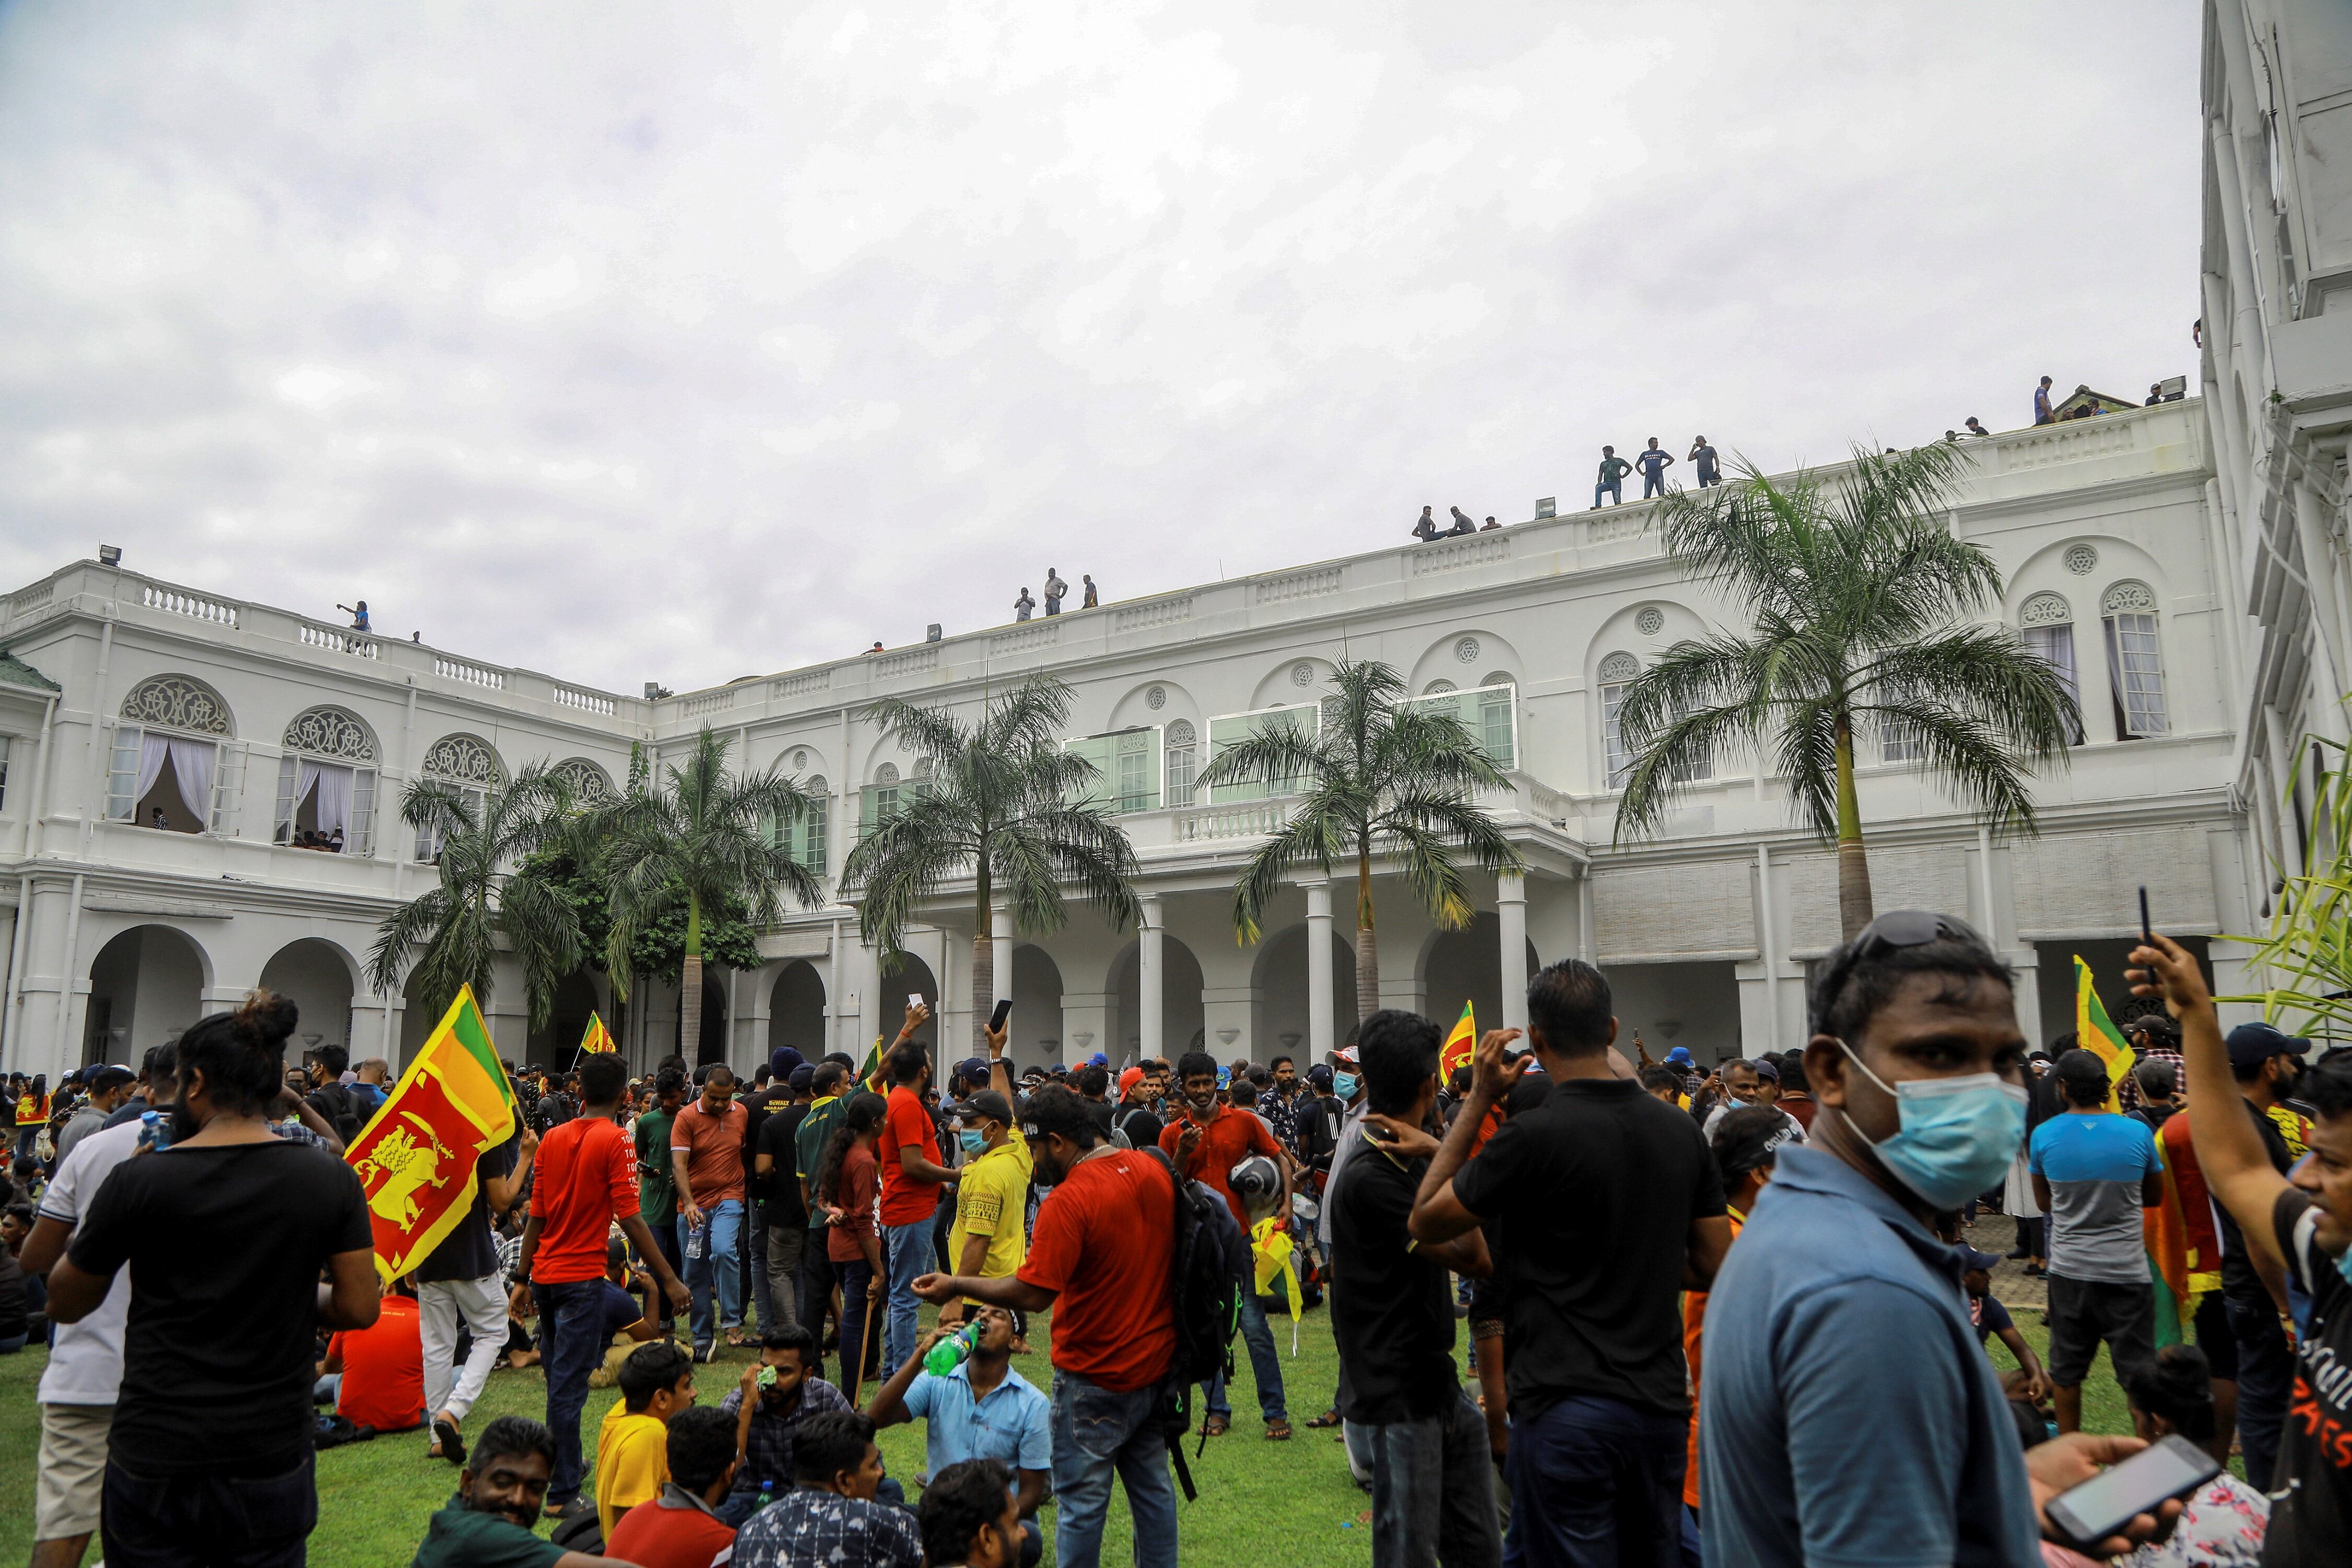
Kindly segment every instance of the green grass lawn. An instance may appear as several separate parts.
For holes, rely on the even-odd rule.
[[[1297,1436],[1284,1444],[1265,1441],[1247,1358],[1237,1342],[1234,1428],[1192,1464],[1200,1500],[1179,1506],[1183,1560],[1204,1564],[1360,1564],[1370,1559],[1369,1500],[1349,1479],[1344,1454],[1331,1434],[1307,1430],[1303,1422],[1328,1405],[1336,1379],[1337,1355],[1324,1315],[1317,1310],[1304,1319],[1297,1358],[1289,1358],[1287,1322],[1276,1324],[1277,1347],[1284,1352],[1287,1403]],[[424,1436],[412,1432],[329,1451],[319,1457],[320,1520],[310,1557],[320,1568],[406,1568],[429,1516],[455,1489],[453,1468],[424,1457]],[[21,1562],[29,1552],[38,1421],[33,1397],[47,1352],[32,1349],[0,1361],[0,1562]],[[467,1426],[473,1432],[499,1414],[544,1415],[544,1384],[540,1373],[499,1371]],[[2103,1352],[2085,1389],[2085,1424],[2095,1432],[2128,1432],[2128,1418]],[[887,1467],[914,1495],[924,1458],[920,1426],[899,1426],[881,1436]],[[751,1352],[721,1350],[719,1363],[698,1369],[700,1400],[715,1404],[734,1384]],[[1103,1561],[1129,1560],[1129,1527],[1123,1500],[1115,1487]],[[1034,1352],[1016,1364],[1039,1388],[1051,1388],[1045,1349],[1049,1325],[1042,1321],[1032,1325]],[[582,1430],[592,1460],[596,1427],[618,1390],[591,1390]],[[2046,1342],[2038,1313],[2019,1311],[2018,1325],[2039,1351]],[[1044,1509],[1050,1565],[1053,1507]],[[2011,1364],[1995,1341],[1996,1362]]]

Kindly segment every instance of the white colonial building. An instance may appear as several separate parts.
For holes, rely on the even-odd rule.
[[[542,759],[595,795],[624,781],[633,742],[668,759],[705,725],[733,735],[736,757],[800,775],[827,804],[795,833],[795,852],[831,879],[858,831],[920,773],[864,715],[876,697],[967,705],[1011,679],[1049,669],[1075,690],[1072,741],[1097,758],[1141,862],[1146,929],[1118,934],[1085,910],[1053,934],[999,932],[997,989],[1015,997],[1015,1057],[1168,1054],[1197,1041],[1222,1054],[1319,1056],[1354,1022],[1349,891],[1302,880],[1254,946],[1234,940],[1230,890],[1246,852],[1287,808],[1262,787],[1208,791],[1192,781],[1218,747],[1272,712],[1313,711],[1341,657],[1382,659],[1467,720],[1511,781],[1487,802],[1527,857],[1527,877],[1480,882],[1475,925],[1439,932],[1391,877],[1378,887],[1382,999],[1448,1017],[1473,998],[1482,1017],[1516,1021],[1529,966],[1573,953],[1609,970],[1626,1026],[1707,1058],[1799,1044],[1807,966],[1837,938],[1832,855],[1793,824],[1785,787],[1746,756],[1723,756],[1656,841],[1613,847],[1616,695],[1659,650],[1743,618],[1664,559],[1640,503],[1188,589],[649,701],[611,694],[87,562],[64,567],[0,605],[0,736],[7,749],[0,830],[8,911],[5,1063],[34,1070],[128,1058],[259,983],[296,996],[310,1037],[397,1059],[433,1023],[367,985],[362,963],[385,912],[430,883],[434,846],[398,826],[397,798],[418,777],[483,789]],[[2234,612],[2204,409],[2193,399],[1976,441],[1951,525],[1994,554],[2009,584],[2002,617],[2073,674],[2086,718],[2084,742],[2040,788],[2041,837],[1995,843],[1921,774],[1898,735],[1869,738],[1861,793],[1879,903],[1964,912],[2025,969],[2028,1025],[2047,1034],[2070,1026],[2069,955],[2080,951],[2114,982],[2143,883],[2168,930],[2207,936],[2250,929],[2265,879],[2239,781],[2248,623]],[[761,942],[763,966],[709,979],[703,1051],[749,1064],[777,1044],[859,1051],[917,991],[939,1006],[951,1048],[970,1037],[970,904],[950,898],[911,938],[912,963],[883,976],[843,904],[797,911]],[[499,984],[489,1011],[502,1050],[516,1059],[564,1054],[605,986],[583,973],[546,1038],[530,1039],[519,984]],[[647,1063],[677,1044],[676,997],[641,994],[623,1030],[633,1060]],[[340,854],[293,846],[340,828]]]

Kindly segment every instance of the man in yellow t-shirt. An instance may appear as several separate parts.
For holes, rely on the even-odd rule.
[[[1003,1093],[985,1088],[949,1110],[961,1121],[967,1162],[959,1173],[956,1215],[948,1242],[951,1271],[968,1277],[1000,1278],[1012,1276],[1025,1259],[1025,1205],[1033,1162],[1026,1140],[1015,1134],[1013,1110]],[[942,1322],[961,1321],[962,1303],[951,1303],[942,1310]]]
[[[604,1535],[609,1538],[620,1517],[637,1503],[658,1498],[668,1479],[667,1428],[671,1416],[693,1405],[696,1395],[692,1360],[674,1342],[659,1342],[641,1345],[624,1361],[618,1379],[624,1398],[610,1408],[599,1429],[593,1491]]]

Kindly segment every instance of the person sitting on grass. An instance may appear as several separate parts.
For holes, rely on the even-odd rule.
[[[794,1435],[793,1465],[798,1488],[754,1515],[738,1532],[735,1559],[751,1568],[800,1568],[803,1564],[823,1564],[826,1568],[923,1568],[922,1540],[913,1513],[874,1500],[887,1477],[870,1420],[855,1411],[844,1410],[810,1416]]]
[[[603,1365],[589,1377],[592,1388],[612,1386],[635,1347],[660,1336],[666,1326],[658,1287],[646,1270],[628,1260],[625,1239],[616,1235],[608,1238],[604,1300],[608,1346]]]
[[[429,1521],[427,1533],[413,1558],[413,1568],[632,1568],[623,1561],[565,1549],[534,1533],[553,1470],[556,1445],[546,1426],[518,1415],[493,1419],[474,1441],[467,1464],[460,1469],[457,1492]]]
[[[1046,1492],[1053,1459],[1053,1411],[1050,1400],[1011,1366],[1013,1344],[1025,1333],[1025,1319],[1015,1308],[981,1303],[970,1308],[980,1335],[966,1360],[944,1376],[929,1374],[923,1365],[926,1355],[951,1329],[934,1329],[919,1342],[915,1352],[878,1392],[866,1412],[879,1429],[922,1416],[927,1420],[926,1466],[933,1485],[951,1468],[973,1459],[994,1460],[1018,1475],[1017,1511],[1024,1542],[1020,1562],[1034,1564],[1042,1554],[1043,1537],[1034,1517]]]
[[[796,1324],[781,1324],[763,1332],[759,1361],[744,1369],[739,1387],[730,1391],[719,1408],[730,1420],[740,1461],[731,1491],[719,1510],[719,1518],[738,1528],[766,1502],[790,1489],[794,1473],[793,1447],[796,1432],[807,1419],[822,1414],[852,1409],[843,1394],[819,1375],[823,1362],[812,1331]]]
[[[2053,1388],[2035,1352],[2015,1325],[2005,1305],[1990,1293],[1990,1272],[1999,1260],[1995,1255],[1972,1248],[1962,1249],[1963,1280],[1971,1322],[1981,1345],[1997,1335],[2013,1355],[2022,1378],[2010,1395],[2039,1407],[2050,1398]],[[1957,1237],[1946,1236],[1947,1241],[1958,1246]]]
[[[2271,1510],[2270,1498],[2225,1470],[2186,1500],[2180,1519],[2166,1542],[2147,1544],[2118,1562],[2126,1568],[2188,1568],[2191,1565],[2253,1565],[2260,1563]],[[2201,1348],[2186,1343],[2161,1348],[2151,1360],[2125,1370],[2121,1381],[2133,1407],[2147,1414],[2156,1438],[2176,1434],[2206,1447],[2215,1435],[2216,1416],[2210,1363]]]
[[[738,1467],[735,1425],[719,1408],[694,1408],[680,1412],[667,1427],[666,1448],[670,1479],[657,1498],[629,1510],[604,1542],[604,1550],[615,1558],[646,1568],[706,1568],[727,1560],[737,1531],[719,1516],[716,1506],[729,1495]]]
[[[624,1399],[610,1408],[599,1429],[593,1487],[603,1535],[609,1538],[620,1516],[636,1504],[656,1498],[669,1479],[667,1458],[667,1426],[672,1416],[693,1405],[696,1397],[693,1362],[675,1342],[662,1342],[640,1346],[625,1361],[619,1376]]]
[[[1010,1568],[1036,1560],[1024,1549],[1024,1531],[1011,1479],[1004,1466],[992,1458],[961,1460],[935,1475],[922,1495],[919,1513],[923,1547],[929,1568]]]

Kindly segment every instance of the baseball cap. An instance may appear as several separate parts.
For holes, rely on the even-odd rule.
[[[2181,1037],[2178,1023],[2167,1014],[2151,1013],[2124,1023],[2121,1027],[2126,1037],[2147,1033],[2176,1047]]]
[[[2092,1091],[2111,1081],[2106,1062],[2091,1051],[2078,1047],[2063,1054],[2057,1060],[2055,1072],[2062,1084],[2071,1090]]]
[[[1106,1054],[1102,1052],[1095,1052],[1088,1058],[1087,1065],[1093,1066],[1108,1066],[1108,1058]]]
[[[788,1089],[795,1092],[811,1089],[814,1071],[814,1068],[804,1062],[791,1070],[787,1081]]]
[[[1990,1274],[2001,1260],[1999,1256],[1962,1245],[1959,1250],[1964,1271],[1972,1269],[1984,1271]]]
[[[1049,1085],[1035,1091],[1027,1100],[1020,1126],[1024,1136],[1034,1139],[1056,1134],[1067,1137],[1082,1130],[1097,1127],[1085,1102],[1075,1091],[1059,1085]]]
[[[1353,1045],[1344,1047],[1335,1053],[1337,1059],[1340,1062],[1352,1067],[1360,1064],[1358,1047]]]
[[[983,1084],[988,1081],[991,1075],[990,1064],[985,1058],[975,1056],[963,1059],[955,1066],[954,1072],[956,1077],[971,1083]]]
[[[2227,1037],[2229,1058],[2232,1068],[2257,1067],[2273,1056],[2283,1054],[2301,1058],[2308,1053],[2312,1042],[2306,1037],[2290,1037],[2267,1022],[2251,1022],[2235,1026]]]
[[[1769,1059],[1758,1058],[1748,1064],[1760,1079],[1768,1079],[1778,1085],[1780,1076],[1778,1065]]]
[[[1332,1069],[1327,1065],[1317,1064],[1309,1068],[1306,1076],[1309,1081],[1318,1089],[1328,1089],[1331,1085],[1333,1079]]]
[[[1130,1066],[1120,1074],[1118,1086],[1119,1094],[1122,1098],[1135,1087],[1144,1077],[1143,1068],[1139,1066]]]
[[[1738,1108],[1723,1117],[1710,1141],[1721,1177],[1727,1183],[1775,1160],[1778,1148],[1792,1137],[1791,1124],[1788,1117],[1768,1106]]]
[[[1011,1106],[1003,1094],[995,1090],[984,1089],[944,1108],[948,1113],[969,1120],[976,1115],[1011,1127],[1014,1121]]]

